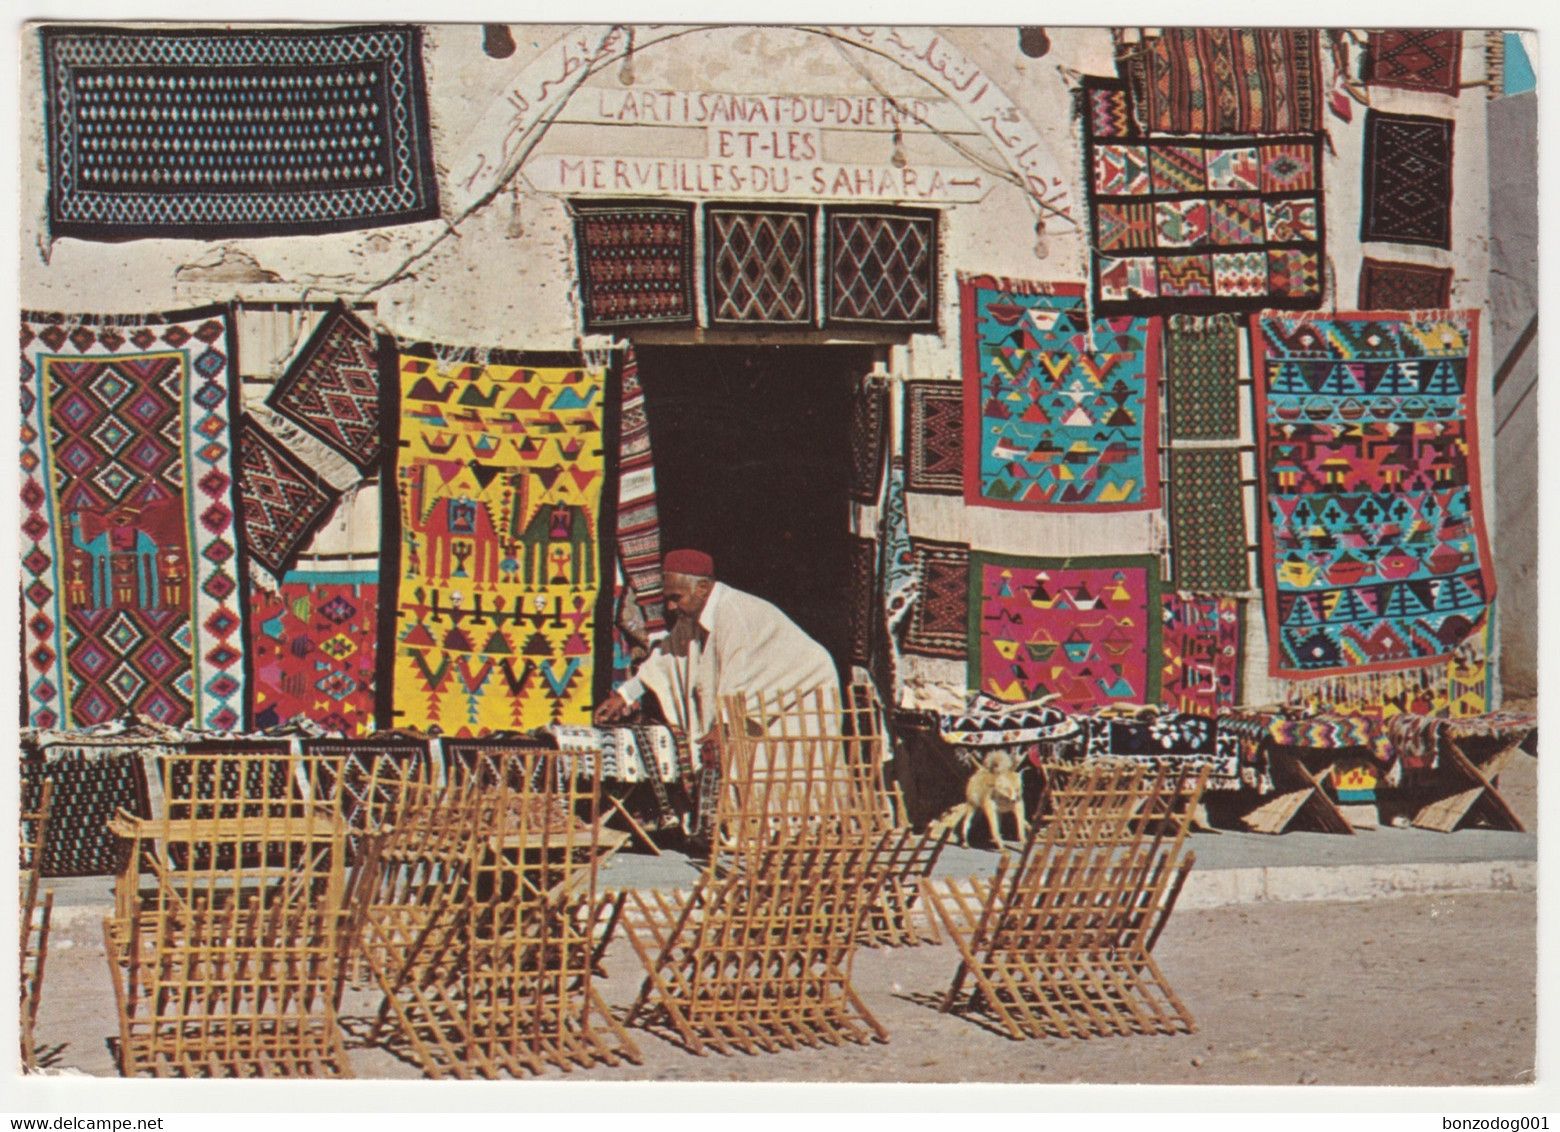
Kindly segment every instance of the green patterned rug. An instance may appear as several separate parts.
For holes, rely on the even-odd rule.
[[[1169,515],[1174,587],[1181,590],[1220,592],[1241,592],[1249,589],[1246,536],[1242,496],[1240,454],[1233,449],[1180,450],[1170,453]]]
[[[1240,337],[1235,321],[1227,316],[1198,317],[1176,316],[1167,319],[1165,342],[1165,375],[1170,438],[1192,440],[1237,439],[1240,434],[1238,377],[1239,373]]]

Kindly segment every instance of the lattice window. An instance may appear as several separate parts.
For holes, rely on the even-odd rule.
[[[754,210],[705,207],[709,318],[711,323],[753,323],[809,325],[813,318],[812,210]]]
[[[624,201],[574,202],[573,206],[582,304],[585,329],[592,330],[644,325],[689,325],[694,319],[693,282],[693,205],[673,202]]]
[[[827,252],[826,273],[828,321],[836,323],[868,323],[935,328],[937,315],[938,246],[936,213],[900,210],[831,209],[827,209]]]

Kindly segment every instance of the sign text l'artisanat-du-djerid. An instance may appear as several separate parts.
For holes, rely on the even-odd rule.
[[[708,196],[787,200],[951,202],[979,202],[991,188],[994,179],[974,166],[828,160],[825,134],[833,132],[978,135],[978,131],[949,99],[787,94],[737,94],[701,91],[592,90],[573,100],[557,121],[573,124],[615,127],[634,125],[703,130],[705,153],[701,156],[634,156],[609,154],[539,154],[525,165],[525,175],[538,190],[585,194]]]

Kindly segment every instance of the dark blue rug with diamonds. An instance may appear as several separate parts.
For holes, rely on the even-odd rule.
[[[422,221],[440,214],[425,90],[420,29],[406,26],[367,26],[312,30],[165,30],[57,25],[42,29],[49,168],[49,216],[52,235],[104,240],[155,237],[212,238],[323,233]]]

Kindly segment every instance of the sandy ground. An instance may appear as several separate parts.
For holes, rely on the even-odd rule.
[[[1325,1085],[1494,1085],[1532,1082],[1535,1053],[1536,918],[1533,894],[1479,894],[1437,898],[1400,898],[1349,904],[1270,904],[1174,914],[1155,952],[1166,976],[1198,1021],[1195,1035],[1015,1042],[968,1018],[939,1014],[934,1004],[948,985],[958,961],[952,945],[857,953],[854,982],[864,1001],[891,1034],[889,1043],[749,1056],[694,1056],[652,1032],[632,1030],[644,1063],[572,1072],[573,1080],[931,1082],[987,1081],[1077,1083]],[[100,936],[94,925],[74,923],[57,934],[51,949],[38,1035],[48,1065],[113,1076],[110,1040],[116,1032],[112,991]],[[628,944],[619,938],[609,952],[602,994],[615,1008],[627,1005],[638,991],[642,972]],[[359,1077],[418,1078],[417,1067],[349,1036],[350,1059]],[[362,1035],[378,1004],[378,995],[353,992],[343,1007],[347,1033]]]
[[[656,1033],[634,1028],[643,1063],[572,1071],[569,1080],[916,1082],[990,1081],[1109,1084],[1400,1085],[1519,1085],[1534,1081],[1538,926],[1534,893],[1478,893],[1443,897],[1402,897],[1358,903],[1251,904],[1214,910],[1177,910],[1154,952],[1167,978],[1196,1019],[1198,1032],[1181,1036],[1015,1042],[966,1017],[943,1015],[936,1008],[959,962],[952,945],[858,952],[853,974],[857,992],[890,1034],[889,1043],[749,1056],[695,1056]],[[118,1028],[99,922],[76,916],[53,931],[38,1031],[45,1066],[104,1076],[116,1074],[110,1047]],[[380,1004],[378,994],[349,991],[342,1016],[352,1068],[360,1078],[418,1078],[418,1067],[362,1040]],[[607,954],[608,977],[597,984],[607,1002],[621,1013],[638,993],[643,971],[626,940],[618,938]],[[1501,778],[1501,790],[1531,833],[1538,825],[1537,760],[1522,754]],[[1531,710],[1531,700],[1507,705]]]

